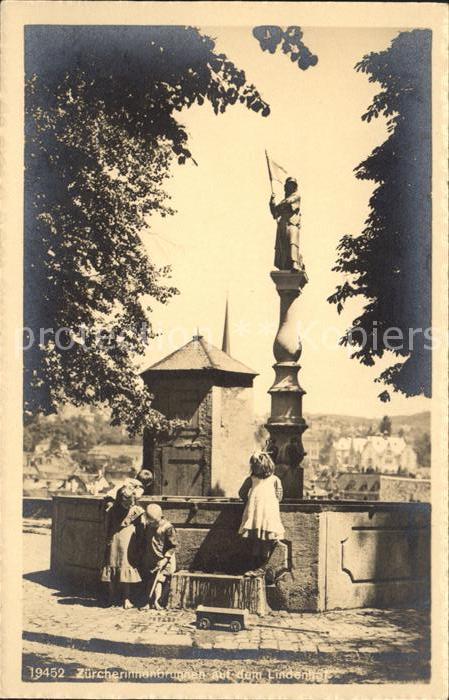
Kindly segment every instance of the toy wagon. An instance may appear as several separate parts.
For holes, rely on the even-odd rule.
[[[238,609],[226,608],[210,607],[199,605],[196,610],[196,622],[197,628],[205,630],[210,629],[216,626],[228,626],[232,632],[238,632],[243,629],[247,628],[249,612],[247,609]]]

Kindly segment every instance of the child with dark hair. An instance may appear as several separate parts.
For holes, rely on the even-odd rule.
[[[130,597],[130,585],[141,582],[141,578],[137,568],[139,561],[139,543],[138,530],[141,525],[141,517],[144,512],[142,508],[135,504],[136,497],[133,485],[127,485],[120,488],[112,505],[106,513],[106,547],[104,564],[101,575],[101,581],[107,583],[109,596],[108,605],[113,605],[119,592],[124,608],[128,609],[133,607]]]
[[[250,575],[262,573],[276,542],[284,537],[284,528],[281,521],[279,503],[282,499],[283,493],[281,481],[274,473],[275,468],[271,457],[265,452],[259,452],[252,455],[250,459],[251,474],[244,482],[239,492],[240,498],[246,502],[239,533],[243,537],[253,541],[253,555],[259,567],[256,571],[249,571]]]

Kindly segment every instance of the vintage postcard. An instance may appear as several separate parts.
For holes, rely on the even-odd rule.
[[[2,324],[1,695],[7,698],[447,698],[448,254],[447,180],[448,14],[444,3],[244,2],[6,2],[2,4],[1,71]]]

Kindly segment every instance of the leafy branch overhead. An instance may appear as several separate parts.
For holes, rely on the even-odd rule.
[[[223,54],[215,52],[215,42],[192,27],[80,26],[26,26],[25,324],[35,341],[25,353],[25,401],[27,416],[54,412],[60,402],[106,404],[111,410],[113,424],[125,424],[132,434],[146,427],[157,434],[171,428],[162,416],[150,408],[152,396],[136,374],[135,359],[145,353],[147,341],[154,336],[143,297],[165,304],[178,292],[169,282],[170,269],[156,267],[141,243],[155,213],[165,216],[174,214],[165,187],[173,163],[191,159],[186,130],[180,120],[182,109],[209,103],[217,115],[238,102],[266,117],[270,110],[254,86],[247,83],[245,74]],[[72,331],[81,328],[106,331],[106,339],[87,348]],[[147,337],[136,331],[148,324]],[[42,343],[40,329],[47,329]]]
[[[309,67],[314,66],[318,63],[318,57],[312,53],[302,40],[303,34],[302,29],[298,26],[290,26],[284,29],[278,26],[258,26],[253,29],[253,35],[259,43],[262,50],[274,54],[280,46],[284,54],[289,55],[291,61],[296,63],[301,70],[307,70]]]
[[[341,312],[345,303],[352,298],[361,297],[367,300],[362,313],[341,340],[344,345],[353,345],[356,349],[351,356],[366,365],[372,365],[389,349],[400,359],[381,373],[377,380],[408,396],[431,394],[431,79],[431,33],[428,29],[399,33],[387,50],[365,56],[356,66],[357,71],[367,74],[380,88],[362,119],[368,122],[381,116],[386,117],[388,136],[355,170],[357,179],[374,181],[375,188],[370,199],[370,212],[363,231],[357,236],[344,235],[339,244],[335,270],[347,278],[328,299]],[[378,396],[385,401],[391,399],[387,390]]]

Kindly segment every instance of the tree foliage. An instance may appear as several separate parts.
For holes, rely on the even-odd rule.
[[[26,30],[25,263],[25,324],[27,349],[24,354],[26,416],[54,412],[61,403],[109,405],[113,424],[126,424],[131,434],[146,428],[159,432],[169,431],[171,425],[151,407],[151,395],[136,374],[134,359],[145,352],[147,339],[154,336],[142,298],[146,294],[159,303],[166,304],[177,290],[166,282],[170,269],[156,267],[147,255],[140,235],[148,228],[152,214],[173,215],[164,186],[173,162],[191,159],[186,131],[178,117],[182,109],[208,102],[217,115],[238,102],[265,116],[270,112],[254,86],[247,83],[245,73],[215,49],[215,42],[191,27],[78,26],[28,26]]]
[[[375,188],[370,199],[370,213],[363,230],[359,236],[344,235],[339,244],[337,263],[333,269],[348,277],[329,298],[329,302],[336,304],[339,314],[347,300],[359,296],[368,300],[361,315],[353,321],[353,326],[340,341],[357,347],[351,356],[366,365],[372,365],[390,349],[400,360],[381,373],[377,380],[408,396],[431,393],[431,355],[430,351],[431,297],[431,33],[428,29],[399,33],[387,50],[366,55],[356,66],[356,70],[368,74],[370,82],[377,82],[381,87],[362,119],[368,122],[381,116],[387,117],[388,138],[355,169],[357,179],[374,181]],[[388,390],[379,395],[382,400],[390,400]]]
[[[419,466],[427,468],[431,466],[431,443],[429,434],[426,432],[417,436],[414,441],[414,448],[417,454],[417,462]]]
[[[303,32],[299,26],[290,26],[283,30],[280,26],[269,25],[258,26],[253,29],[253,35],[259,43],[262,50],[274,54],[280,46],[283,53],[289,56],[291,61],[297,64],[301,70],[307,70],[309,67],[314,66],[318,63],[318,57],[312,53],[302,40]]]
[[[388,416],[384,416],[380,422],[379,427],[379,431],[382,435],[386,434],[387,436],[391,436],[392,429],[392,425],[391,420]]]
[[[97,444],[101,439],[101,431],[84,417],[74,417],[69,419],[52,416],[53,420],[41,415],[36,415],[32,420],[28,421],[24,428],[24,449],[27,451],[33,451],[40,442],[48,439],[50,442],[50,450],[56,449],[61,443],[65,443],[70,449],[78,449],[87,450]]]
[[[87,450],[98,444],[118,445],[141,444],[140,437],[130,438],[124,427],[111,426],[109,413],[100,410],[96,410],[88,417],[80,413],[68,416],[59,414],[47,415],[37,414],[24,425],[24,450],[33,451],[39,442],[49,439],[55,444],[65,443],[70,450]]]
[[[319,455],[319,463],[325,465],[329,465],[333,447],[334,439],[332,432],[326,430],[325,435],[324,442],[320,450]]]

